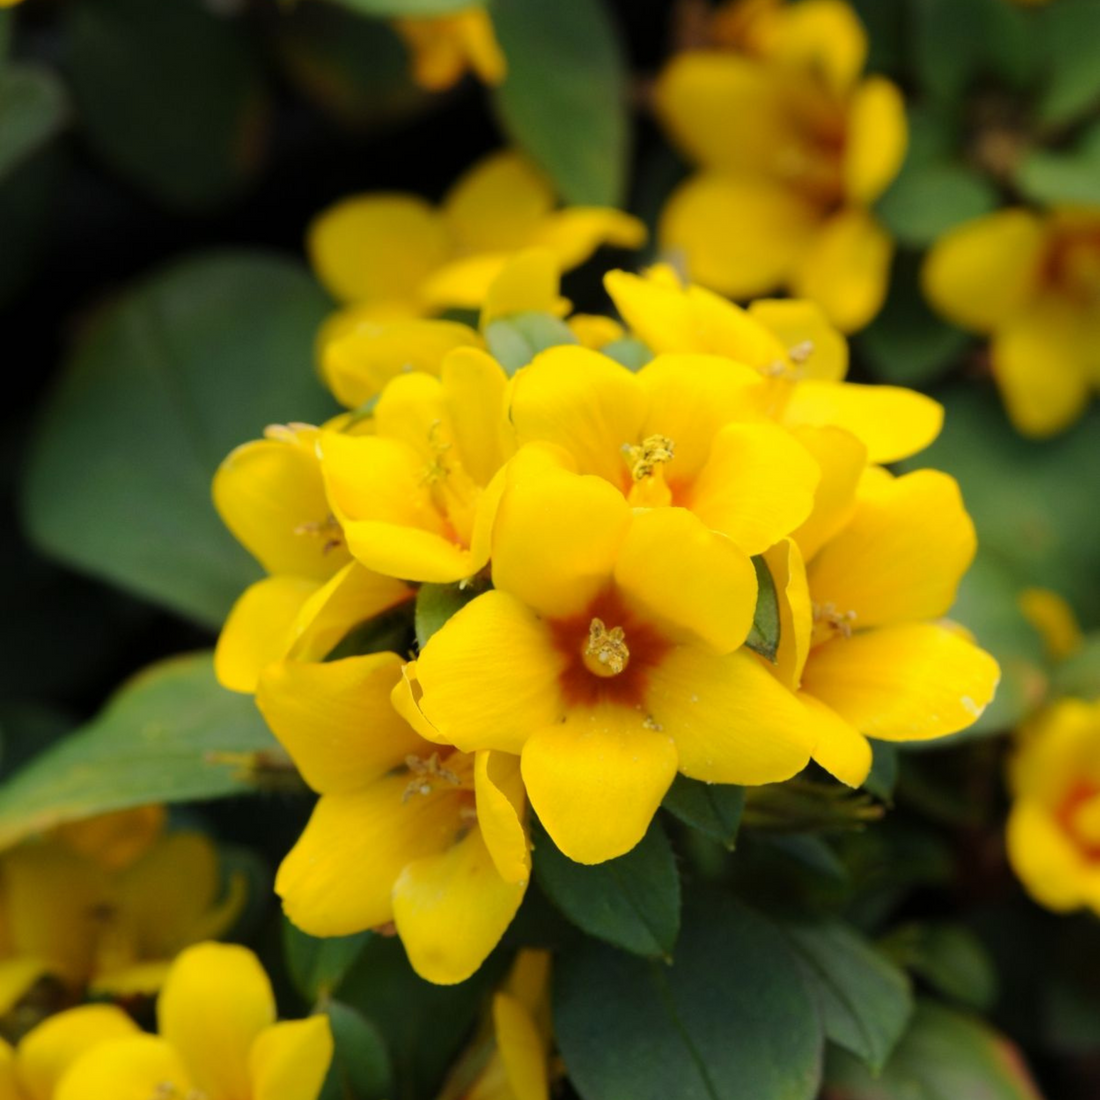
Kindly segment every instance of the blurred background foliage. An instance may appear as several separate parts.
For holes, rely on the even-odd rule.
[[[144,801],[195,802],[207,828],[275,865],[310,809],[278,758],[242,771],[237,754],[274,749],[250,701],[220,692],[203,653],[171,660],[105,702],[117,684],[159,658],[208,649],[235,595],[259,573],[211,509],[209,480],[224,454],[271,422],[323,418],[336,408],[310,368],[316,328],[331,306],[301,256],[305,226],[326,205],[357,190],[411,190],[435,200],[480,154],[510,142],[530,153],[570,203],[623,205],[653,224],[662,200],[686,170],[646,114],[650,83],[663,60],[689,37],[705,4],[694,0],[490,0],[488,7],[510,71],[497,89],[468,80],[437,94],[411,81],[408,50],[388,19],[455,9],[447,0],[34,0],[0,13],[0,329],[8,390],[0,439],[0,737],[0,844],[60,821]],[[1100,694],[1100,409],[1052,441],[1025,441],[1007,423],[981,342],[934,316],[918,290],[920,256],[947,229],[1011,202],[1100,205],[1100,0],[1055,0],[1038,8],[1002,0],[855,0],[871,37],[870,69],[892,76],[905,91],[912,140],[903,171],[876,207],[899,246],[886,307],[853,342],[854,378],[925,388],[948,408],[943,437],[918,460],[959,478],[982,546],[956,614],[1003,663],[1001,694],[977,727],[947,744],[904,753],[881,745],[862,808],[892,807],[886,821],[860,832],[860,806],[830,806],[814,789],[778,808],[763,795],[720,802],[678,784],[634,860],[648,891],[592,913],[585,899],[614,896],[615,887],[547,854],[508,945],[569,943],[574,924],[638,957],[591,942],[570,957],[559,978],[558,1038],[585,1097],[649,1096],[657,1082],[689,1080],[684,1050],[661,1050],[663,1070],[643,1060],[610,1084],[593,1042],[614,1043],[616,1026],[669,1027],[644,1019],[654,964],[681,930],[679,864],[693,905],[710,880],[733,880],[768,910],[847,919],[862,938],[793,933],[800,954],[820,963],[847,950],[870,1011],[828,1033],[873,1063],[899,999],[891,978],[906,969],[927,996],[885,1075],[875,1080],[850,1053],[830,1056],[828,1095],[836,1100],[956,1100],[1031,1096],[996,1037],[966,1014],[982,1011],[1024,1048],[1052,1100],[1094,1099],[1100,1086],[1100,931],[1095,920],[1054,918],[1029,904],[1006,868],[1001,838],[1003,734],[1059,693]],[[320,943],[284,927],[270,904],[254,916],[255,935],[288,1003],[321,1004],[331,1013],[339,1051],[327,1097],[431,1097],[504,962],[451,990],[415,981],[396,941],[370,935]],[[803,1033],[795,954],[777,963],[776,928],[742,911],[710,911],[682,931],[668,1001],[701,1044],[740,1030],[759,1057],[728,1068],[730,1096],[799,1095],[816,1049]],[[1038,585],[1066,598],[1086,633],[1075,654],[1052,654],[1020,608],[1020,593]],[[565,293],[585,312],[607,309],[599,272],[631,258],[607,253],[565,279]],[[864,945],[885,935],[886,976]],[[739,826],[776,821],[786,828],[745,832],[732,859]],[[768,1047],[769,1028],[787,1028],[787,1048]],[[260,789],[262,813],[239,796]],[[163,755],[165,730],[179,752]]]

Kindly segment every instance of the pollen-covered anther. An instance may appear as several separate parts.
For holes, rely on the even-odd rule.
[[[207,1100],[206,1093],[196,1089],[183,1090],[170,1081],[164,1081],[157,1084],[148,1100]]]
[[[812,341],[807,339],[796,344],[789,348],[787,354],[792,363],[799,365],[806,363],[813,353],[814,349],[814,345]]]
[[[592,618],[587,640],[583,653],[585,666],[597,676],[610,677],[622,673],[628,665],[630,656],[622,627],[615,627],[609,630],[600,618]]]
[[[832,602],[813,605],[813,617],[815,641],[825,640],[819,635],[831,636],[838,633],[843,637],[847,638],[851,637],[855,621],[857,617],[854,611],[839,611]]]
[[[293,530],[294,535],[324,538],[321,548],[322,554],[326,554],[344,544],[342,528],[334,515],[330,513],[325,519],[318,521],[310,521],[297,525]]]
[[[402,798],[404,804],[417,795],[427,796],[434,791],[437,783],[444,783],[457,787],[461,786],[461,779],[457,774],[443,766],[438,753],[434,751],[426,761],[415,755],[406,756],[405,764],[412,776]]]
[[[445,458],[452,445],[442,438],[442,422],[436,419],[430,426],[428,434],[428,444],[431,454],[431,458],[426,466],[421,482],[426,485],[431,485],[445,480],[451,472]]]
[[[639,445],[624,444],[622,449],[634,481],[640,481],[653,475],[657,467],[672,460],[674,456],[674,444],[672,440],[662,435],[653,435],[648,437]]]

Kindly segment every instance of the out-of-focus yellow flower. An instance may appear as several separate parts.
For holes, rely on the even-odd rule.
[[[159,987],[170,961],[183,947],[224,932],[238,916],[245,897],[243,881],[234,877],[223,899],[217,850],[207,838],[194,832],[160,832],[161,813],[142,809],[108,815],[64,828],[51,836],[26,843],[0,856],[0,1013],[8,1011],[41,977],[54,977],[72,991],[124,995],[153,992]]]
[[[1021,612],[1043,639],[1048,656],[1054,661],[1061,661],[1071,656],[1080,649],[1083,643],[1083,634],[1072,608],[1064,598],[1049,589],[1031,588],[1023,591],[1017,599]]]
[[[438,1100],[548,1100],[550,1076],[548,1058],[551,1036],[549,988],[550,958],[548,952],[528,949],[519,952],[507,979],[494,995],[490,1012],[464,1054],[450,1073]]]
[[[474,6],[449,15],[419,18],[403,18],[394,20],[392,24],[411,52],[412,74],[417,84],[429,91],[445,91],[458,83],[468,71],[472,71],[484,84],[495,85],[501,83],[507,74],[506,61],[495,35],[491,19],[484,7]]]
[[[1065,429],[1081,415],[1100,378],[1100,208],[1059,209],[1046,214],[1010,207],[952,229],[931,248],[923,272],[924,289],[930,301],[948,319],[965,328],[990,336],[991,366],[1011,419],[1019,432],[1039,438]]]
[[[369,572],[350,557],[342,529],[327,499],[316,450],[321,428],[298,424],[268,427],[265,438],[236,447],[217,470],[213,485],[214,502],[227,527],[271,575],[249,587],[236,602],[224,626],[215,651],[215,671],[222,685],[232,690],[252,693],[262,667],[289,654],[302,659],[322,658],[350,629],[411,597],[412,591],[398,581]]]
[[[95,1043],[71,1063],[57,1084],[53,1100],[103,1100],[107,1097],[224,1100],[316,1100],[331,1061],[334,1046],[327,1016],[319,1015],[300,1021],[276,1022],[276,1003],[270,983],[255,954],[240,946],[203,943],[183,951],[169,972],[157,1003],[158,1035],[136,1033]]]
[[[1024,731],[1010,765],[1010,781],[1014,800],[1008,823],[1008,852],[1011,864],[1030,894],[1041,904],[1060,913],[1088,907],[1100,915],[1100,703],[1066,699],[1043,711]]]
[[[40,1023],[24,1036],[15,1048],[0,1039],[0,1100],[54,1100],[57,1085],[72,1064],[88,1051],[102,1043],[139,1036],[141,1031],[126,1013],[113,1005],[86,1005],[61,1012]]]
[[[823,473],[812,516],[791,538],[765,554],[780,596],[780,642],[775,674],[817,714],[821,730],[813,758],[842,780],[855,785],[864,779],[872,759],[867,737],[895,742],[939,738],[972,725],[991,700],[999,678],[998,664],[954,627],[934,621],[947,613],[976,548],[975,532],[954,479],[935,470],[919,470],[896,479],[879,467],[865,467],[866,449],[851,434],[833,427],[799,428],[798,437],[819,461]]]
[[[471,578],[488,562],[495,490],[489,488],[511,450],[504,420],[505,372],[493,358],[476,348],[459,348],[446,355],[439,378],[423,373],[403,374],[391,380],[380,394],[374,413],[375,434],[355,436],[335,431],[323,432],[318,443],[327,496],[353,556],[371,571],[406,580],[443,583]]]
[[[577,473],[572,456],[555,445],[528,444],[510,462],[493,532],[492,590],[473,599],[432,636],[409,671],[408,694],[417,701],[425,737],[469,751],[488,749],[520,755],[528,797],[557,847],[577,862],[598,863],[628,851],[640,840],[677,771],[710,782],[757,784],[782,781],[806,766],[816,742],[815,718],[742,646],[751,625],[757,596],[756,575],[744,551],[682,507],[633,509],[617,486],[598,476]],[[596,420],[609,410],[603,406],[575,410],[577,421]]]
[[[879,310],[885,296],[894,245],[869,208],[898,174],[908,142],[903,99],[895,84],[877,75],[860,79],[867,50],[866,36],[853,11],[839,0],[808,0],[795,4],[749,2],[727,9],[723,23],[743,54],[718,50],[684,52],[671,61],[658,80],[654,98],[657,114],[682,152],[702,169],[674,191],[660,218],[661,247],[682,254],[690,278],[734,298],[749,298],[784,286],[797,296],[818,302],[836,327],[848,333],[864,327]]]
[[[510,256],[527,248],[545,248],[554,255],[560,273],[582,264],[602,243],[637,248],[646,237],[643,224],[629,215],[608,207],[557,207],[557,198],[547,177],[521,154],[505,151],[488,156],[468,171],[450,190],[438,208],[415,195],[384,193],[359,195],[340,201],[321,214],[309,228],[308,245],[315,272],[335,298],[350,307],[328,323],[321,342],[350,331],[359,321],[388,321],[426,316],[451,307],[478,308]]]
[[[721,356],[753,368],[769,381],[769,413],[787,427],[830,426],[846,428],[867,446],[869,462],[893,462],[922,450],[937,437],[942,425],[943,408],[930,398],[906,389],[882,385],[868,386],[844,382],[848,367],[848,345],[814,303],[794,300],[761,300],[744,309],[699,286],[682,286],[670,267],[657,266],[641,276],[615,271],[605,278],[606,287],[631,331],[656,353],[699,353]]]
[[[281,866],[275,883],[289,919],[309,933],[325,937],[394,924],[416,971],[427,980],[448,985],[472,974],[500,939],[523,899],[530,871],[525,798],[516,756],[497,751],[468,754],[427,742],[392,708],[390,695],[402,682],[402,660],[394,653],[380,653],[325,663],[279,662],[264,670],[256,701],[272,729],[294,759],[306,780],[321,796],[305,832]]]

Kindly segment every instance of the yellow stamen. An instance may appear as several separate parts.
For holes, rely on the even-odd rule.
[[[456,773],[444,767],[437,752],[433,752],[427,760],[414,755],[406,756],[406,765],[412,777],[403,795],[402,802],[407,802],[416,795],[426,796],[433,792],[437,783],[441,782],[457,787],[461,786],[461,779]]]
[[[788,356],[793,363],[801,365],[808,361],[814,350],[814,345],[812,341],[807,339],[795,345],[788,349]]]
[[[294,535],[307,535],[313,537],[325,537],[320,550],[324,555],[343,545],[343,534],[341,526],[331,512],[325,519],[318,521],[310,521],[297,525],[293,530]]]
[[[674,456],[674,444],[672,440],[662,435],[651,435],[639,445],[624,444],[622,449],[634,481],[640,481],[653,475],[658,467],[672,460]]]
[[[852,610],[840,612],[832,602],[819,605],[813,604],[813,621],[812,644],[816,646],[838,634],[845,638],[851,637],[857,614]]]
[[[601,619],[593,618],[590,624],[588,637],[583,653],[585,665],[590,671],[599,676],[609,677],[623,673],[629,662],[629,650],[625,642],[625,635],[622,627],[615,627],[609,630]]]
[[[443,439],[441,435],[442,424],[437,420],[430,425],[428,437],[428,444],[431,456],[422,478],[423,484],[434,485],[446,479],[450,472],[450,468],[445,460],[446,453],[450,450],[451,444]]]

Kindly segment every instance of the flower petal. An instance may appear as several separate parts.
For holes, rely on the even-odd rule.
[[[434,310],[456,309],[476,310],[482,308],[493,287],[505,273],[512,254],[508,252],[485,252],[453,260],[438,268],[420,289],[421,299]]]
[[[772,291],[787,281],[799,259],[815,239],[819,223],[818,211],[795,190],[771,181],[699,174],[677,187],[662,211],[659,229],[662,249],[684,255],[690,279],[733,298],[747,298]],[[799,296],[817,298],[817,294],[802,289]]]
[[[949,231],[937,240],[923,264],[922,282],[925,295],[944,316],[960,326],[982,332],[988,332],[1011,320],[1035,292],[1047,243],[1047,236],[1040,217],[1029,209],[1009,208],[967,222]]]
[[[219,636],[214,652],[214,668],[219,684],[230,690],[245,693],[254,693],[261,672],[266,665],[284,656],[291,644],[293,626],[305,602],[321,587],[318,581],[294,576],[273,576],[251,585],[236,601]]]
[[[620,487],[629,474],[622,455],[622,446],[638,443],[646,408],[644,391],[637,378],[626,368],[599,353],[577,346],[560,346],[542,352],[514,378],[508,415],[515,428],[518,444],[540,441],[556,444],[571,454],[580,473],[597,475]]]
[[[508,993],[498,991],[493,998],[492,1013],[497,1051],[503,1063],[508,1083],[514,1100],[549,1100],[549,1071],[545,1046],[532,1014],[518,998]]]
[[[848,341],[829,321],[824,312],[816,302],[791,299],[763,299],[752,302],[748,308],[748,314],[775,335],[786,350],[788,359],[794,351],[799,377],[842,381],[847,374],[849,359]]]
[[[92,1004],[69,1009],[47,1019],[32,1029],[20,1042],[17,1057],[18,1078],[23,1091],[12,1093],[12,1100],[26,1094],[30,1100],[51,1100],[60,1081],[68,1070],[85,1052],[104,1043],[141,1035],[140,1029],[123,1010],[113,1005]],[[0,1097],[5,1096],[0,1088]]]
[[[1015,801],[1008,819],[1006,836],[1008,855],[1013,869],[1031,896],[1044,906],[1057,912],[1071,912],[1085,904],[1085,885],[1090,869],[1072,843],[1063,828],[1059,826],[1045,806],[1029,798]]]
[[[345,302],[399,300],[415,298],[422,281],[447,258],[451,247],[442,218],[429,204],[416,196],[396,194],[371,194],[347,198],[326,209],[310,226],[307,243],[312,265],[325,287],[338,299]]]
[[[507,377],[498,362],[485,352],[473,348],[454,351],[444,361],[441,378],[445,411],[462,466],[478,486],[487,486],[507,456],[504,428]]]
[[[275,885],[289,920],[313,936],[347,935],[387,923],[393,918],[392,887],[406,864],[449,846],[460,823],[455,793],[449,789],[405,799],[409,786],[409,776],[401,774],[380,780],[359,792],[321,796],[301,837],[280,866]]]
[[[204,943],[188,948],[177,957],[158,999],[157,1014],[160,1035],[178,1052],[196,1087],[216,1100],[250,1096],[249,1049],[258,1034],[275,1021],[276,1009],[271,983],[258,959],[251,951],[236,945]]]
[[[493,582],[498,589],[510,593],[543,616],[559,619],[582,613],[608,582],[632,513],[619,490],[599,477],[578,475],[558,467],[529,467],[520,462],[522,450],[515,461],[511,483],[505,487],[497,510],[492,545]]]
[[[810,514],[820,473],[814,459],[789,432],[771,423],[727,425],[715,438],[711,456],[695,481],[685,503],[705,524],[729,537],[749,555],[759,554],[800,525]]]
[[[334,1043],[328,1018],[324,1015],[315,1015],[307,1019],[277,1023],[261,1032],[252,1044],[249,1056],[249,1066],[252,1085],[248,1100],[317,1100],[333,1057]]]
[[[854,203],[867,207],[876,201],[898,174],[905,156],[908,140],[908,131],[904,100],[900,91],[894,83],[882,77],[875,76],[862,81],[854,92],[849,107],[847,140],[844,151],[844,174],[846,195]]]
[[[789,428],[804,425],[844,428],[866,445],[868,462],[880,463],[894,462],[920,451],[934,440],[942,427],[943,409],[939,403],[922,394],[904,388],[882,385],[869,386],[810,379],[797,384],[784,410],[783,421]]]
[[[1014,426],[1025,435],[1041,438],[1060,432],[1079,418],[1088,402],[1090,394],[1089,365],[1100,358],[1096,348],[1100,333],[1100,324],[1083,309],[1067,305],[1047,297],[1019,310],[1016,315],[995,333],[991,347],[991,357],[995,378]]]
[[[926,622],[886,627],[833,640],[813,650],[803,675],[803,690],[819,699],[866,736],[895,741],[924,740],[941,737],[972,725],[992,698],[1000,675],[995,659],[951,629]]]
[[[778,15],[776,33],[767,43],[767,57],[803,71],[808,71],[823,79],[834,93],[844,93],[854,84],[865,63],[868,49],[867,33],[852,7],[841,0],[802,0],[802,2],[783,6]]]
[[[376,653],[324,663],[278,662],[268,666],[260,680],[256,701],[269,726],[291,756],[308,784],[323,794],[345,793],[367,785],[401,763],[410,754],[418,754],[426,749],[425,743],[393,708],[389,697],[401,674],[402,659],[393,653]]]
[[[609,207],[570,207],[553,213],[545,219],[534,235],[533,243],[549,249],[557,259],[559,271],[568,271],[581,265],[603,244],[626,249],[638,249],[645,241],[647,233],[644,223],[634,216]]]
[[[816,739],[804,708],[755,656],[743,649],[727,655],[715,655],[689,647],[677,647],[652,671],[645,699],[653,718],[675,742],[681,773],[703,781],[752,785],[783,781],[803,769],[809,761]]]
[[[330,548],[321,533],[330,514],[319,465],[310,440],[294,441],[283,438],[267,438],[238,446],[220,465],[213,482],[213,498],[219,513],[235,537],[254,555],[267,572],[292,574],[324,581],[349,560],[344,547]]]
[[[393,891],[394,920],[413,969],[425,980],[444,985],[460,983],[473,974],[500,940],[519,907],[526,890],[526,882],[506,883],[499,875],[479,829],[473,828],[460,842],[437,854],[424,857],[407,865],[398,878]]]
[[[568,303],[559,294],[561,265],[555,254],[548,247],[533,247],[511,256],[487,290],[480,316],[480,324],[483,331],[493,320],[522,312],[541,312],[559,315],[563,306],[568,309]]]
[[[748,554],[729,538],[709,530],[699,518],[683,508],[660,508],[636,513],[615,563],[614,580],[629,604],[647,618],[654,619],[665,635],[679,642],[701,643],[717,652],[729,652],[745,641],[752,624],[757,598],[756,573]]]
[[[887,233],[867,211],[859,208],[848,208],[833,216],[818,232],[793,271],[790,288],[796,296],[812,299],[820,304],[831,321],[841,332],[850,333],[864,328],[879,311],[885,299],[894,246]]]
[[[336,399],[349,408],[358,408],[380,393],[388,381],[404,373],[412,371],[438,375],[444,355],[456,347],[482,347],[481,336],[467,325],[441,319],[410,319],[387,322],[360,322],[343,335],[322,343],[321,363],[325,380]]]
[[[526,796],[522,781],[519,758],[515,755],[487,750],[476,753],[474,777],[478,823],[487,848],[501,878],[510,883],[526,882],[530,873],[530,844],[526,828]]]
[[[964,507],[957,482],[951,476],[934,470],[920,470],[895,479],[865,485],[859,495],[857,508],[850,522],[820,550],[808,567],[810,589],[817,605],[832,605],[839,613],[853,612],[855,629],[940,617],[953,605],[958,584],[974,557],[977,542],[973,524]]]
[[[534,243],[533,238],[542,221],[553,209],[555,198],[551,182],[528,158],[516,152],[502,151],[485,157],[468,170],[450,190],[442,206],[449,228],[465,253],[485,252],[510,252]]]
[[[779,624],[779,644],[773,671],[782,683],[793,692],[798,689],[811,645],[813,621],[812,607],[805,566],[797,543],[792,539],[784,539],[765,552],[764,559],[771,573],[777,593],[780,619]]]
[[[845,720],[812,696],[803,693],[798,696],[813,718],[813,728],[817,735],[817,741],[813,754],[814,761],[847,786],[854,788],[861,786],[869,775],[873,760],[873,753],[867,738]]]
[[[138,1035],[130,1038],[115,1040],[98,1045],[85,1052],[69,1069],[58,1084],[52,1100],[102,1100],[106,1097],[116,1100],[150,1100],[168,1083],[184,1096],[193,1087],[178,1053],[170,1042],[155,1035]]]
[[[427,720],[438,730],[441,737],[465,751],[488,748],[517,753],[530,733],[560,719],[563,705],[557,679],[567,660],[554,646],[548,627],[529,608],[507,592],[496,590],[482,594],[458,611],[427,643],[416,662],[416,676],[421,688],[420,708]]]
[[[23,956],[0,960],[0,1013],[6,1014],[15,1007],[38,981],[54,972],[56,966],[43,957]]]
[[[631,707],[606,705],[571,711],[564,722],[544,727],[528,740],[522,754],[522,775],[533,807],[556,846],[570,859],[587,864],[599,863],[626,853],[642,839],[677,770],[677,751],[669,735],[645,726],[644,716]]]
[[[856,493],[867,462],[867,447],[851,433],[841,428],[803,426],[794,429],[792,433],[817,461],[822,476],[815,493],[813,510],[807,520],[792,534],[805,561],[810,561],[820,548],[850,520],[856,506]]]

